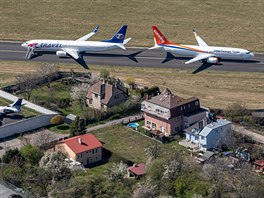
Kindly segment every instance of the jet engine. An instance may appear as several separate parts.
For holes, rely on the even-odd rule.
[[[67,53],[63,51],[56,51],[56,55],[61,58],[68,57],[69,57]]]
[[[217,57],[210,57],[207,59],[207,63],[218,64],[219,60]]]

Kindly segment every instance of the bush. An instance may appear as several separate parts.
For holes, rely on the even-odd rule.
[[[62,124],[64,121],[64,117],[60,115],[56,115],[52,117],[50,121],[51,124],[56,125]]]

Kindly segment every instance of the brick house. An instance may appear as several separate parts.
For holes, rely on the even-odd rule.
[[[126,101],[128,94],[127,89],[117,83],[115,83],[115,85],[108,84],[100,81],[91,86],[88,90],[87,97],[86,95],[87,100],[86,100],[89,107],[90,107],[104,111],[107,111],[109,107],[110,108],[114,106],[116,106]]]
[[[89,165],[90,165],[101,160],[102,160],[102,145],[100,141],[92,134],[87,134],[83,135],[77,136],[60,141],[59,143],[55,145],[55,151],[59,151],[66,154],[68,157],[83,164],[84,166]]]
[[[143,101],[141,105],[141,109],[144,113],[145,121],[145,127],[149,128],[150,130],[158,132],[158,133],[166,136],[173,135],[179,132],[202,119],[206,118],[206,110],[200,107],[200,103],[198,98],[194,97],[187,99],[182,98],[173,94],[172,94],[170,90],[166,88],[161,94],[154,97],[148,100]]]

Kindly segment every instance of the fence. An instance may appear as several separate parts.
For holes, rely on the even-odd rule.
[[[0,139],[15,135],[30,131],[43,127],[47,126],[51,124],[50,121],[52,117],[56,115],[57,114],[52,114],[48,115],[42,115],[31,118],[13,123],[1,126],[0,129]]]

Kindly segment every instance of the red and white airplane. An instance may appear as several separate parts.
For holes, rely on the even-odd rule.
[[[52,52],[57,54],[56,55],[61,58],[68,57],[74,58],[73,59],[85,68],[88,69],[87,65],[83,59],[83,54],[86,52],[94,52],[110,50],[118,48],[125,49],[125,44],[132,38],[125,39],[126,32],[127,28],[127,25],[123,25],[118,31],[110,40],[98,41],[85,41],[98,32],[99,26],[98,26],[90,33],[76,40],[31,40],[24,43],[21,46],[29,50],[28,51],[24,59],[30,59],[39,55]]]
[[[155,46],[148,49],[156,49],[161,50],[180,55],[187,56],[193,56],[195,57],[185,62],[185,64],[189,64],[198,61],[202,61],[206,62],[210,64],[218,64],[221,59],[244,60],[250,60],[254,55],[253,53],[245,49],[238,48],[224,47],[208,46],[202,38],[193,30],[193,32],[197,41],[198,45],[184,45],[178,44],[171,42],[168,40],[166,38],[156,26],[152,26],[154,37]]]

